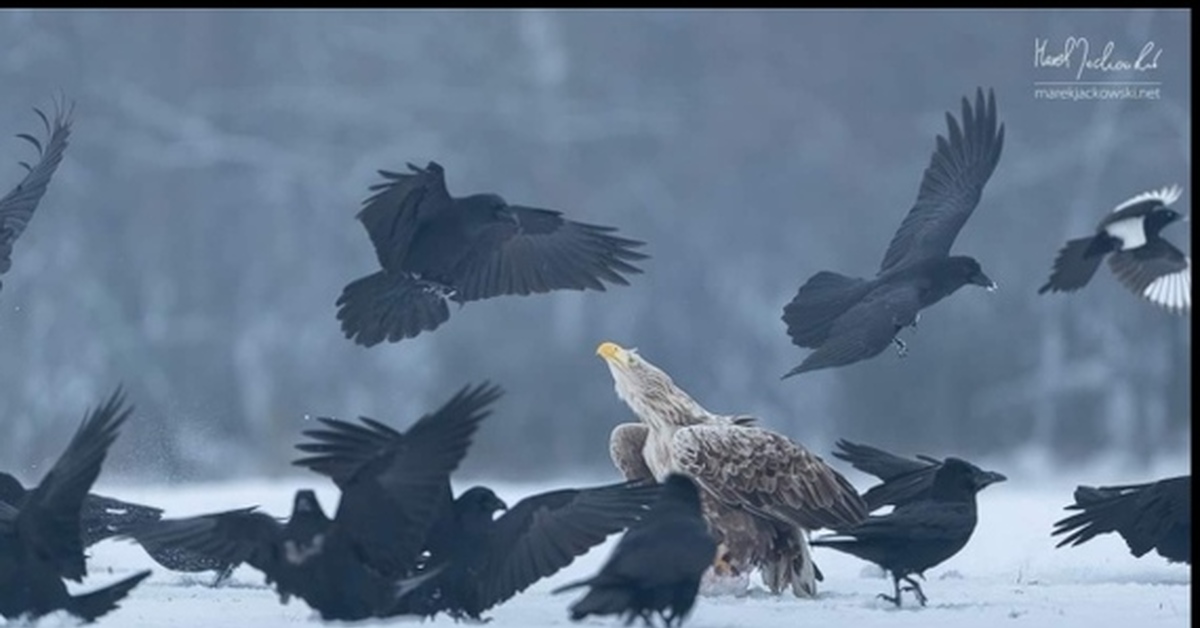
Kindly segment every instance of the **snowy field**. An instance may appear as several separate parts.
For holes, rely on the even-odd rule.
[[[892,590],[880,571],[857,559],[820,547],[813,551],[826,577],[818,599],[772,598],[758,590],[745,597],[701,598],[686,625],[696,628],[857,627],[981,628],[991,626],[1031,626],[1052,628],[1179,627],[1190,625],[1190,567],[1170,564],[1156,554],[1134,560],[1119,537],[1106,535],[1077,548],[1054,549],[1049,532],[1069,500],[1074,481],[1033,482],[1010,472],[1011,481],[991,486],[980,495],[980,523],[970,543],[961,553],[925,574],[929,607],[919,608],[906,596],[904,609],[896,609],[875,595]],[[122,607],[99,622],[110,627],[262,627],[319,623],[317,616],[299,599],[282,606],[256,570],[241,566],[227,585],[215,590],[202,585],[212,580],[212,574],[178,574],[161,569],[130,542],[108,540],[92,548],[87,584],[72,590],[91,590],[138,569],[153,568],[153,576],[133,591]],[[137,487],[100,484],[96,490],[120,498],[164,507],[170,517],[256,504],[275,515],[289,514],[293,489],[315,487],[327,511],[333,514],[337,492],[320,479],[300,478],[292,480],[196,485],[185,487]],[[541,582],[491,612],[493,627],[571,626],[566,607],[581,591],[551,597],[549,589],[597,570],[615,542],[616,536],[555,576]],[[1188,472],[1184,462],[1150,474],[1078,473],[1090,483],[1121,482]],[[492,484],[497,493],[509,503],[550,486]],[[620,626],[620,621],[589,618],[578,626]],[[41,626],[75,625],[57,615],[42,620]],[[416,621],[400,619],[361,625],[412,624]],[[861,475],[848,475],[860,488],[870,485]],[[440,616],[435,622],[451,626],[454,621]],[[581,484],[564,479],[553,487]]]

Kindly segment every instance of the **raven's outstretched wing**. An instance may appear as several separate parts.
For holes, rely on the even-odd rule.
[[[45,145],[28,133],[16,136],[33,144],[39,153],[39,160],[33,165],[21,162],[27,173],[20,183],[0,200],[0,274],[7,272],[11,266],[11,254],[13,245],[26,228],[46,191],[51,179],[63,157],[71,130],[73,106],[59,106],[52,123],[40,109],[33,109],[44,123],[48,136]]]
[[[659,496],[659,486],[650,481],[635,481],[591,488],[559,490],[532,496],[521,501],[497,520],[475,577],[478,610],[482,611],[504,601],[538,581],[552,575],[595,546],[604,542],[609,535],[619,532],[638,520]]]
[[[357,216],[367,231],[382,267],[390,272],[398,272],[420,221],[452,206],[452,201],[444,182],[444,168],[432,160],[424,169],[407,163],[410,173],[401,173],[382,170],[378,171],[387,181],[369,186],[374,193],[363,202],[364,207]]]
[[[985,106],[983,91],[978,89],[974,109],[965,97],[962,101],[962,126],[947,112],[948,139],[940,135],[936,139],[937,147],[923,176],[915,205],[906,216],[891,242],[880,267],[880,273],[899,266],[928,258],[948,255],[953,242],[979,202],[982,191],[997,165],[1003,147],[1004,124],[998,126],[994,94],[990,89]]]
[[[89,412],[64,451],[51,469],[36,487],[29,491],[20,509],[16,524],[23,537],[29,540],[36,552],[53,564],[62,577],[80,582],[86,573],[81,530],[81,511],[88,492],[98,476],[108,450],[116,438],[119,428],[132,412],[132,407],[126,405],[123,391],[119,387],[103,405]]]
[[[442,500],[446,493],[450,475],[461,462],[481,421],[492,413],[489,406],[502,395],[499,387],[485,383],[474,387],[465,387],[437,411],[418,420],[404,435],[357,469],[341,483],[342,494],[335,520],[351,542],[360,549],[364,560],[386,577],[402,577],[413,565],[424,545],[429,527],[444,508]]]
[[[510,205],[504,209],[514,218],[512,222],[491,223],[478,238],[470,254],[457,265],[452,274],[457,293],[456,299],[464,302],[511,294],[526,295],[564,289],[581,290],[592,289],[602,291],[606,289],[602,280],[621,285],[629,285],[623,274],[637,274],[643,272],[631,263],[649,257],[635,250],[642,242],[612,235],[616,228],[565,220],[558,211]]]

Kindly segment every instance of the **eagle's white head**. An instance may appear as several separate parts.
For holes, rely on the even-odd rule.
[[[626,349],[612,342],[602,342],[595,352],[605,361],[613,378],[616,393],[634,412],[639,418],[653,429],[668,429],[711,422],[720,419],[702,407],[684,391],[675,385],[671,377],[641,356],[635,348]]]

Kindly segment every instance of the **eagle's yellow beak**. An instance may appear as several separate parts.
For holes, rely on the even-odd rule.
[[[620,346],[612,342],[603,342],[597,347],[596,354],[610,362],[622,365],[627,364],[627,352]]]

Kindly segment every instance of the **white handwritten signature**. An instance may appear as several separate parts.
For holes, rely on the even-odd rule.
[[[1152,41],[1147,41],[1133,61],[1126,58],[1114,58],[1115,43],[1111,40],[1106,43],[1098,56],[1091,56],[1092,47],[1087,37],[1068,37],[1064,41],[1061,51],[1053,54],[1048,52],[1049,39],[1035,38],[1034,67],[1039,68],[1049,67],[1070,69],[1076,67],[1076,80],[1081,80],[1085,70],[1092,70],[1102,72],[1148,71],[1157,69],[1159,57],[1163,51]]]

